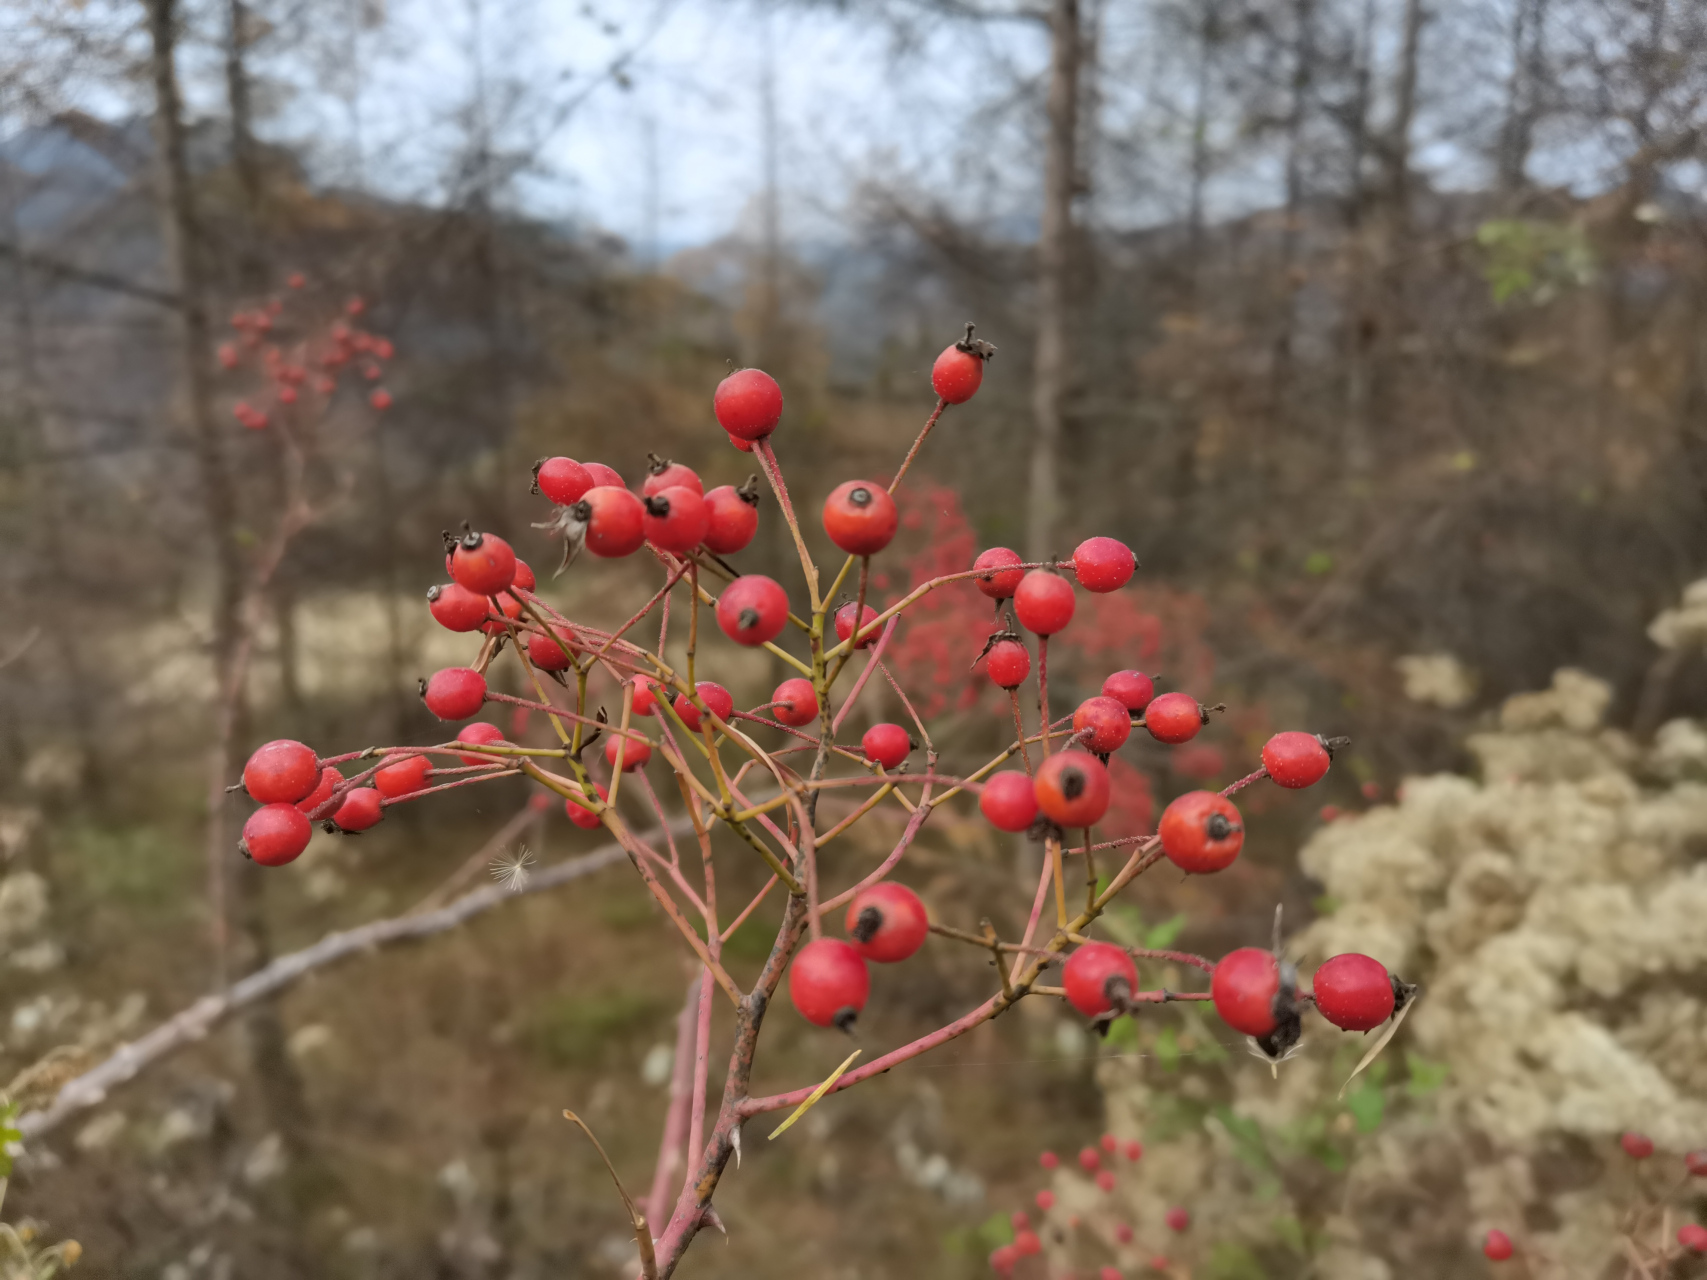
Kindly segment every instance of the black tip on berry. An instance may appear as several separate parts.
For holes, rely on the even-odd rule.
[[[469,551],[476,551],[483,544],[483,536],[480,532],[472,530],[466,521],[464,524],[464,533],[458,541],[460,547]]]
[[[671,508],[669,500],[661,495],[653,495],[645,498],[643,504],[647,513],[657,518],[664,518],[669,516]]]
[[[332,819],[325,819],[322,824],[322,828],[325,834],[331,835],[340,834],[340,830]],[[342,833],[346,835],[351,833]]]
[[[1211,840],[1218,841],[1226,839],[1235,829],[1234,825],[1221,813],[1217,812],[1210,815],[1205,822],[1205,832]]]
[[[850,1005],[839,1010],[835,1015],[832,1021],[835,1027],[851,1037],[855,1035],[854,1027],[859,1012]]]
[[[759,505],[760,497],[757,474],[750,474],[746,482],[736,490],[737,496],[743,501],[755,507]]]
[[[457,536],[453,534],[448,530],[441,530],[441,536],[447,553],[454,551],[458,543]]]
[[[850,935],[856,942],[867,943],[883,925],[883,914],[876,906],[867,906],[859,913],[854,928],[850,931]]]
[[[672,464],[671,460],[662,458],[654,452],[649,451],[647,455],[649,461],[648,470],[649,474],[656,476],[661,474],[669,468]]]
[[[240,840],[237,846],[238,852],[247,860],[253,861],[253,857],[247,847],[246,841]]]
[[[869,489],[861,486],[851,490],[848,495],[848,501],[856,507],[864,507],[870,504],[872,500],[872,495]]]
[[[1416,984],[1405,983],[1395,974],[1389,974],[1390,981],[1394,995],[1394,1003],[1393,1014],[1397,1016],[1415,996],[1418,989]]]
[[[987,362],[996,353],[996,347],[988,342],[974,337],[975,327],[974,322],[967,322],[965,329],[965,336],[955,344],[956,349],[971,355]]]
[[[1061,780],[1061,786],[1063,794],[1068,800],[1075,800],[1083,794],[1086,786],[1086,778],[1080,769],[1070,767],[1062,771]]]
[[[1336,751],[1350,746],[1352,740],[1346,736],[1339,736],[1328,738],[1317,734],[1317,739],[1328,753],[1330,760],[1334,757]]]
[[[534,462],[531,469],[532,481],[530,488],[530,493],[537,495],[541,492],[539,486],[538,479],[538,475],[545,462],[549,459],[545,457],[541,457]]]
[[[737,619],[738,629],[745,631],[757,627],[760,621],[760,616],[757,610],[750,607],[742,610]]]
[[[418,688],[418,696],[424,699],[427,692],[427,681],[423,678],[418,678],[417,682]]]
[[[585,499],[581,499],[568,508],[573,518],[580,522],[585,523],[590,521],[592,514],[592,504]]]
[[[436,584],[427,588],[426,597],[429,603],[436,602],[442,593],[442,587]]]
[[[1302,1039],[1302,1021],[1295,1011],[1278,1022],[1276,1026],[1268,1035],[1255,1038],[1255,1042],[1265,1055],[1276,1061],[1283,1059]]]
[[[1113,974],[1104,982],[1103,997],[1111,1002],[1113,1012],[1117,1014],[1128,1012],[1130,1008],[1132,991],[1129,981],[1121,974]]]

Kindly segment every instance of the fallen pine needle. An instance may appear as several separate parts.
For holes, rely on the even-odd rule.
[[[769,1135],[769,1140],[774,1140],[789,1128],[830,1090],[838,1079],[848,1070],[863,1050],[856,1049],[851,1055],[802,1102],[790,1116]]]

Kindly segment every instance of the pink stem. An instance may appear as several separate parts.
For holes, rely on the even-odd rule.
[[[918,805],[909,819],[898,842],[892,851],[877,868],[849,889],[825,902],[817,909],[820,916],[826,914],[849,901],[861,891],[884,878],[899,862],[916,837],[932,810],[928,802],[931,788],[927,782]]]
[[[691,1081],[692,1062],[690,1056],[699,1007],[709,999],[702,992],[702,978],[697,974],[688,986],[686,999],[678,1018],[675,1055],[670,1086],[670,1101],[654,1173],[645,1209],[649,1222],[657,1223],[669,1207],[669,1187],[679,1165],[683,1163],[683,1143],[689,1131],[689,1117],[692,1098]]]
[[[1020,944],[1022,948],[1029,948],[1034,937],[1048,893],[1052,875],[1052,865],[1050,859],[1046,856],[1043,861],[1043,866],[1027,925]],[[1017,979],[1023,965],[1023,956],[1016,959],[1015,964],[1010,974],[1010,981]]]
[[[696,1034],[690,1129],[687,1150],[691,1153],[701,1152],[704,1142],[704,1126],[707,1104],[712,1003],[710,996],[711,973],[707,970],[703,973]]]
[[[1047,635],[1039,635],[1039,685],[1040,713],[1042,724],[1042,754],[1046,760],[1051,751],[1049,707],[1047,681]]]
[[[832,732],[839,731],[842,723],[855,703],[864,686],[879,664],[896,626],[898,618],[891,618],[879,640],[872,650],[869,660],[832,723]]]
[[[948,402],[939,396],[935,407],[915,440],[888,489],[891,494],[895,492],[935,424],[948,406]]]

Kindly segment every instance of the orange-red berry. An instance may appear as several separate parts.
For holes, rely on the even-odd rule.
[[[714,412],[719,424],[732,437],[748,441],[757,441],[769,435],[779,423],[783,407],[783,395],[776,381],[761,370],[749,368],[736,371],[721,381],[714,394]]]
[[[851,555],[868,556],[882,551],[892,539],[899,525],[899,516],[894,500],[882,486],[870,481],[846,481],[831,492],[823,507],[823,524],[827,535],[838,548]]]
[[[1112,753],[1125,743],[1131,731],[1130,715],[1126,708],[1114,698],[1102,694],[1086,700],[1075,711],[1072,723],[1074,735],[1087,735],[1079,738],[1080,744],[1093,753],[1105,755]]]
[[[1331,761],[1331,754],[1319,736],[1297,731],[1287,731],[1273,735],[1262,748],[1262,762],[1269,775],[1278,785],[1292,789],[1308,787],[1321,779],[1328,771]]]
[[[1091,942],[1082,945],[1069,957],[1063,970],[1063,985],[1070,1003],[1085,1017],[1094,1017],[1120,1007],[1137,988],[1138,978],[1136,967],[1130,955],[1123,948],[1102,942]],[[1112,1154],[1115,1149],[1110,1139],[1103,1147]]]
[[[864,1007],[869,994],[870,978],[865,960],[851,944],[841,939],[822,937],[806,944],[796,955],[789,969],[789,989],[791,1000],[798,1012],[810,1022],[820,1027],[837,1026],[846,1030]]]
[[[1033,778],[1015,769],[996,773],[985,782],[979,801],[980,811],[999,831],[1018,832],[1027,830],[1035,819],[1038,811],[1037,796]]]
[[[1050,820],[1062,827],[1089,827],[1099,821],[1108,808],[1110,791],[1107,769],[1095,756],[1081,750],[1069,749],[1050,756],[1037,771],[1035,789],[1038,806]]]
[[[1156,740],[1169,744],[1179,744],[1194,738],[1206,721],[1202,706],[1188,694],[1176,692],[1159,695],[1147,705],[1144,714],[1145,726]]]
[[[788,623],[788,602],[785,590],[772,579],[763,575],[746,575],[736,579],[727,586],[718,600],[715,611],[718,623],[725,635],[739,644],[756,646],[774,639]]]
[[[1222,870],[1237,858],[1242,847],[1244,831],[1239,812],[1230,800],[1213,792],[1200,790],[1187,793],[1173,800],[1164,811],[1158,829],[1164,854],[1177,866],[1190,874],[1208,874]]]
[[[1371,957],[1356,953],[1347,953],[1330,958],[1318,968],[1312,980],[1312,989],[1318,1011],[1333,1025],[1347,1031],[1368,1031],[1386,1021],[1394,1011],[1397,997],[1389,970]]]
[[[783,724],[799,727],[810,723],[818,717],[819,707],[817,696],[811,681],[803,677],[793,677],[782,682],[773,693],[772,710],[776,719]]]
[[[852,944],[866,960],[882,963],[894,963],[908,959],[918,950],[927,936],[929,923],[925,906],[913,890],[894,881],[882,881],[860,892],[849,905],[844,924]]]

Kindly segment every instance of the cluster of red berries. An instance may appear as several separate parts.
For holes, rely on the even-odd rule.
[[[882,881],[859,892],[850,903],[844,922],[849,941],[824,936],[806,944],[796,955],[789,970],[789,994],[795,1009],[813,1025],[848,1030],[868,1000],[870,984],[867,962],[896,963],[907,959],[920,949],[930,926],[925,906],[914,891],[894,881]]]
[[[268,341],[285,306],[283,299],[275,297],[256,309],[236,311],[229,322],[239,335],[238,341],[221,343],[216,354],[222,368],[233,371],[243,363],[245,351],[259,351],[261,373],[268,379],[271,405],[287,409],[297,403],[306,390],[325,400],[337,390],[339,370],[354,363],[365,381],[376,382],[384,375],[384,364],[396,354],[392,341],[341,320],[333,322],[322,337],[302,339],[288,354],[280,345]],[[271,420],[269,409],[238,399],[232,413],[241,424],[252,431],[266,428]],[[375,386],[368,394],[369,405],[379,412],[389,408],[394,400],[386,389]],[[366,311],[366,303],[358,297],[346,302],[344,312],[353,319]],[[302,289],[307,281],[299,271],[287,279],[291,289]]]

